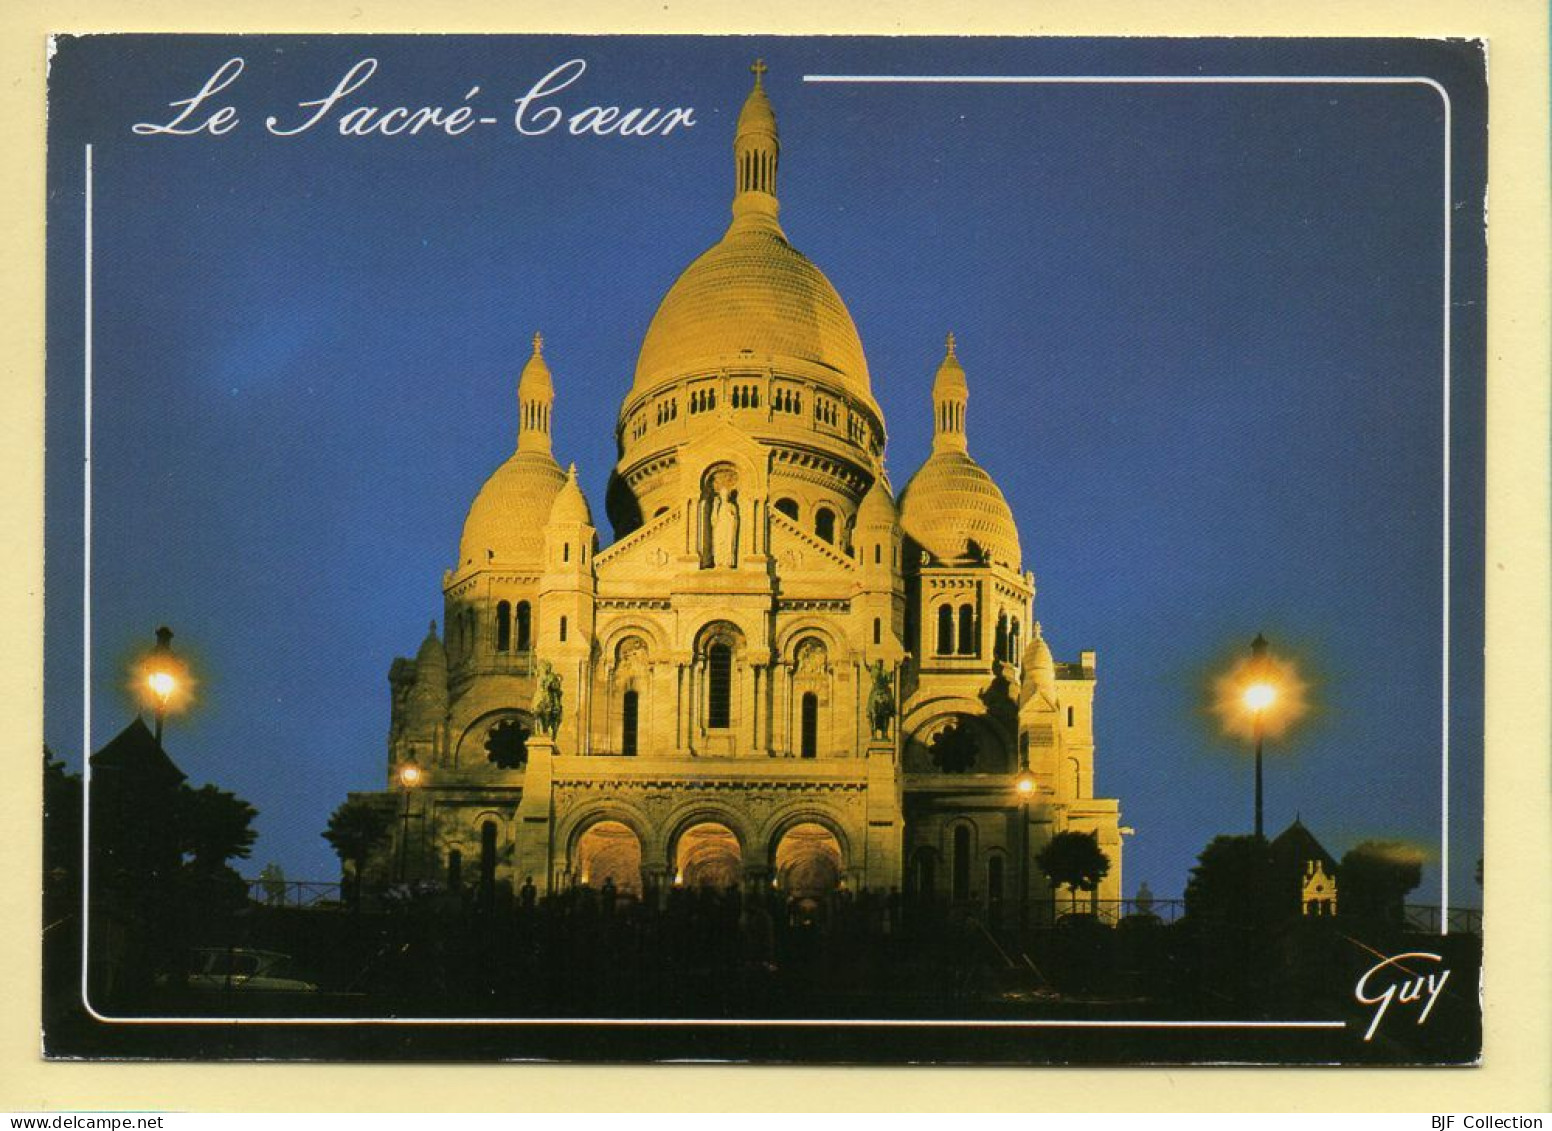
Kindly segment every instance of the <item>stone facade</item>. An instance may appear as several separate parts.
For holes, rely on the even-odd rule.
[[[650,896],[672,883],[766,883],[817,896],[844,885],[1012,907],[1049,898],[1031,859],[1055,831],[1094,829],[1113,866],[1098,896],[1118,899],[1122,888],[1118,802],[1093,796],[1095,654],[1057,664],[1032,617],[1036,582],[1022,566],[1019,535],[1003,495],[967,451],[968,380],[951,337],[933,387],[934,452],[895,503],[884,465],[885,430],[853,322],[827,278],[789,244],[777,220],[776,175],[780,147],[774,114],[758,78],[736,127],[733,220],[724,238],[689,266],[664,299],[647,334],[617,425],[618,457],[606,504],[615,539],[606,549],[573,469],[563,473],[550,447],[556,387],[539,336],[518,384],[518,445],[471,504],[455,567],[444,575],[445,633],[433,626],[413,660],[394,660],[387,774],[398,820],[394,843],[373,866],[378,878],[449,879],[499,901],[531,879],[537,893],[584,881]],[[561,714],[552,736],[539,727],[543,674],[552,671]]]

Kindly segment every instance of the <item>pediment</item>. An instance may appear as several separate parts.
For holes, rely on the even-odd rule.
[[[769,547],[779,576],[805,572],[823,572],[832,573],[836,570],[854,571],[858,568],[856,562],[839,547],[829,544],[797,526],[775,509],[769,511],[770,525]]]

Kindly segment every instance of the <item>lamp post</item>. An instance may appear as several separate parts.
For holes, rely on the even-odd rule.
[[[399,882],[405,881],[408,831],[409,823],[412,818],[410,811],[410,796],[414,789],[422,782],[424,772],[412,758],[400,766],[397,776],[403,795],[403,805],[401,815],[401,831],[399,842],[397,877]]]
[[[1259,840],[1264,840],[1263,805],[1263,770],[1264,714],[1277,700],[1277,687],[1271,682],[1266,657],[1269,642],[1259,633],[1251,645],[1252,660],[1250,670],[1251,681],[1243,691],[1243,703],[1252,715],[1255,752],[1255,782],[1254,835]]]
[[[157,744],[161,744],[169,699],[179,686],[178,671],[179,665],[173,656],[170,644],[173,634],[170,628],[161,625],[156,631],[157,642],[144,664],[146,688],[150,691],[154,706],[155,729],[154,733]]]
[[[1021,865],[1020,876],[1019,929],[1021,936],[1028,929],[1029,880],[1030,872],[1029,847],[1029,806],[1036,784],[1034,776],[1029,769],[1026,760],[1015,779],[1015,789],[1020,799],[1020,855]]]

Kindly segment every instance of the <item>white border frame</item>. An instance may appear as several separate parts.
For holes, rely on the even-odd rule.
[[[1201,1021],[1032,1019],[1024,1020],[557,1018],[453,1018],[393,1017],[381,1018],[117,1017],[102,1014],[89,999],[90,833],[92,650],[91,628],[93,333],[93,146],[85,144],[84,285],[83,764],[81,994],[85,1012],[101,1023],[131,1025],[485,1025],[717,1027],[868,1027],[1204,1029],[1346,1029],[1347,1021]],[[1182,76],[852,75],[803,74],[804,84],[1077,85],[1423,85],[1439,94],[1443,108],[1443,422],[1442,508],[1441,847],[1440,936],[1448,935],[1449,891],[1451,476],[1451,361],[1453,109],[1448,90],[1436,80],[1423,76]]]

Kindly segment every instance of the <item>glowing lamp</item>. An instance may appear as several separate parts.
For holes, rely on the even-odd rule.
[[[178,680],[168,671],[156,671],[149,674],[146,679],[147,686],[164,706],[176,688]]]
[[[419,766],[412,762],[399,767],[398,777],[401,785],[411,789],[421,783],[423,774]]]
[[[1016,777],[1015,786],[1017,792],[1023,795],[1033,794],[1036,784],[1034,775],[1026,768]]]
[[[1275,701],[1277,697],[1276,689],[1270,683],[1259,682],[1251,685],[1245,689],[1243,697],[1244,704],[1248,709],[1258,712],[1269,708]]]

